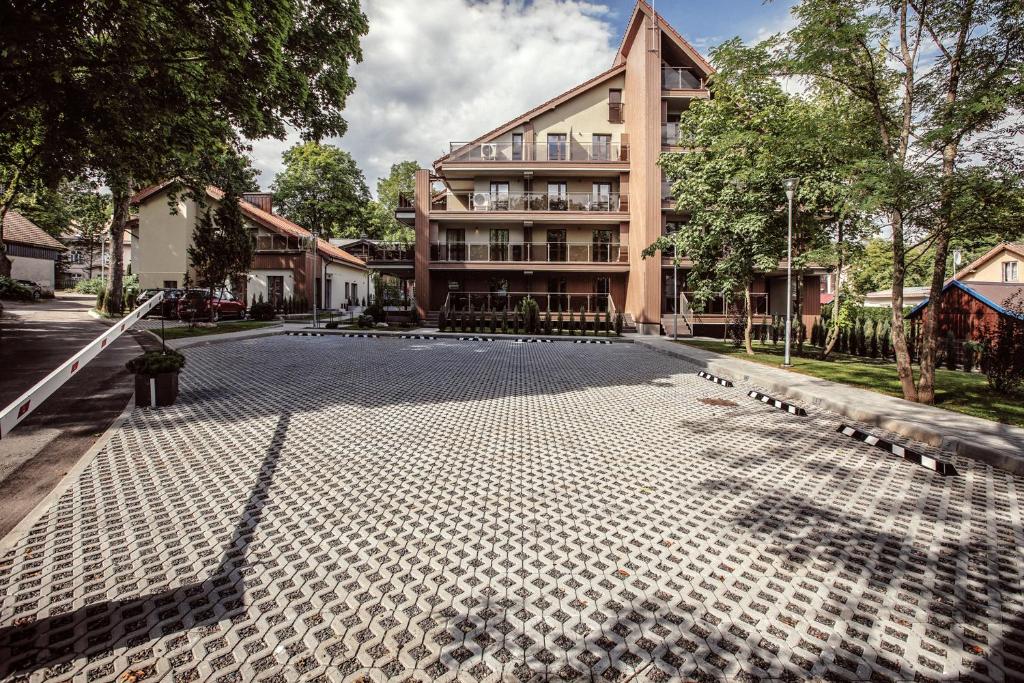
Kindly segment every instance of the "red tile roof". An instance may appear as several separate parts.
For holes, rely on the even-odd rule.
[[[254,222],[283,235],[304,238],[312,237],[312,233],[284,217],[265,211],[245,201],[239,200],[240,208],[244,215]],[[318,253],[325,258],[360,268],[366,268],[365,262],[323,239],[318,239]],[[131,200],[133,204],[141,204],[156,195],[175,181],[164,181],[164,182],[142,189]],[[218,202],[226,195],[222,190],[210,185],[207,189],[207,195]]]
[[[3,241],[47,249],[59,250],[63,251],[67,248],[48,233],[14,210],[9,210],[3,220]]]

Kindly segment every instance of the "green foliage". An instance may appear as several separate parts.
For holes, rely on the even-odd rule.
[[[1002,305],[1014,315],[1000,315],[995,330],[987,330],[989,338],[982,352],[981,365],[991,387],[1004,395],[1013,395],[1018,393],[1024,380],[1024,298],[1019,291],[1004,301]]]
[[[164,351],[149,351],[128,361],[126,367],[130,373],[148,376],[153,376],[165,373],[178,372],[185,366],[185,358],[181,353],[171,350]]]
[[[415,161],[402,161],[392,165],[388,176],[377,180],[377,199],[366,202],[364,224],[367,236],[394,242],[413,243],[416,235],[412,229],[397,221],[395,215],[400,195],[413,196],[415,188],[414,176],[420,165]]]
[[[622,313],[617,311],[614,326],[616,336],[621,336],[623,329],[624,325],[624,321]]]
[[[612,323],[611,316],[610,307],[605,309],[604,324],[604,328],[606,335],[610,335],[612,331]]]
[[[273,305],[269,302],[265,301],[262,291],[256,300],[254,300],[250,307],[249,314],[250,318],[260,321],[264,321],[273,320],[276,316],[276,312]]]
[[[75,283],[74,291],[77,293],[94,295],[105,289],[106,283],[104,279],[96,276],[95,278],[83,279]]]
[[[94,306],[97,312],[101,312],[105,310],[106,296],[106,289],[101,287],[96,293],[96,297]]]
[[[508,312],[505,308],[502,312],[501,327],[501,333],[508,333]]]
[[[560,303],[557,314],[557,334],[560,335],[563,333],[564,323],[563,316],[563,312]]]
[[[492,334],[497,332],[498,326],[497,316],[496,312],[492,310],[490,313],[490,331]]]
[[[34,299],[32,290],[20,283],[8,277],[0,275],[0,299],[15,300],[31,301]]]
[[[438,330],[441,332],[445,332],[448,324],[447,315],[446,311],[442,308],[439,313],[438,318]]]
[[[255,249],[254,239],[246,225],[241,212],[238,196],[228,193],[215,208],[209,207],[200,215],[192,236],[192,241],[186,250],[190,265],[195,270],[200,286],[211,289],[222,287],[230,280],[239,280],[249,268]]]
[[[523,319],[524,332],[527,334],[537,334],[540,330],[540,315],[538,303],[531,296],[527,296],[520,301],[518,308],[518,312],[522,315]]]
[[[271,188],[274,194],[274,201],[281,214],[290,220],[324,237],[359,238],[364,231],[363,218],[369,193],[363,174],[350,154],[336,146],[309,141],[293,146],[283,154],[284,170],[276,176]]]

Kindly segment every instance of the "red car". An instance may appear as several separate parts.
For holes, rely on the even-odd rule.
[[[197,320],[210,320],[210,290],[189,290],[178,299],[177,308],[178,318],[184,321]],[[212,301],[213,309],[213,320],[230,319],[243,319],[246,314],[246,307],[244,303],[235,299],[226,289],[214,293]]]

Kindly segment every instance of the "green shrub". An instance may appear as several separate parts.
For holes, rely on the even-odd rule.
[[[260,293],[257,299],[251,304],[249,313],[250,317],[255,320],[266,321],[276,318],[276,313],[272,304],[265,301],[262,293]]]
[[[530,296],[526,296],[519,304],[518,311],[522,315],[524,331],[527,334],[537,334],[540,326],[540,317],[539,306],[535,300]]]
[[[135,303],[138,296],[141,291],[138,274],[128,274],[123,277],[122,282],[123,301],[130,309],[135,307]]]
[[[445,309],[441,309],[438,316],[438,330],[445,333],[447,325],[447,317]]]
[[[972,372],[983,349],[983,345],[973,341],[968,341],[963,342],[963,370],[968,373]]]
[[[879,354],[879,343],[878,330],[879,324],[874,322],[871,326],[871,332],[869,350],[869,354],[871,358],[878,358]]]
[[[624,326],[624,321],[623,316],[621,312],[617,312],[616,315],[614,325],[615,333],[617,336],[621,336]]]
[[[326,323],[325,326],[326,329],[337,329],[339,325],[339,322],[337,321],[332,320],[332,321]]]
[[[96,293],[95,307],[96,311],[101,312],[104,310],[104,306],[106,297],[106,292],[103,288]]]
[[[605,309],[604,330],[606,335],[610,335],[612,330],[612,323],[611,318],[610,307]]]
[[[75,292],[83,294],[90,294],[94,295],[105,289],[106,285],[104,279],[97,277],[79,280],[74,287]]]
[[[503,334],[508,334],[508,313],[507,308],[502,311],[501,330]]]
[[[552,328],[552,321],[550,312],[550,308],[545,311],[544,326],[544,330],[545,334],[551,334]]]
[[[171,349],[166,351],[149,351],[128,361],[126,367],[130,373],[148,376],[153,376],[164,373],[181,371],[185,364],[185,356]]]
[[[497,316],[496,312],[492,310],[490,314],[490,331],[492,334],[497,332],[498,326]]]
[[[8,277],[0,276],[0,299],[17,300],[30,301],[34,299],[32,290],[26,286]]]
[[[557,315],[557,334],[560,335],[563,333],[564,323],[563,312],[560,304]]]

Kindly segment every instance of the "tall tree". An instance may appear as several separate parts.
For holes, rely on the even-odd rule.
[[[231,282],[238,282],[250,266],[255,248],[253,235],[247,227],[240,208],[238,196],[230,189],[216,207],[207,207],[201,214],[192,235],[192,242],[187,251],[190,266],[196,273],[199,286],[209,289],[211,318],[213,310],[213,300],[216,290]]]
[[[681,115],[679,144],[687,151],[662,155],[661,165],[672,186],[678,210],[689,217],[680,229],[661,238],[644,250],[645,259],[667,249],[694,262],[686,282],[700,306],[718,292],[744,295],[746,314],[744,337],[747,353],[753,354],[751,339],[753,312],[751,289],[758,272],[775,270],[786,256],[787,210],[782,180],[793,175],[802,178],[795,197],[794,236],[794,266],[797,282],[810,253],[827,245],[832,224],[848,218],[844,211],[846,190],[837,149],[830,141],[830,131],[841,124],[832,107],[787,94],[765,66],[772,56],[766,46],[746,47],[733,39],[712,52],[718,71],[710,82],[713,98],[695,102]]]
[[[410,243],[416,238],[412,229],[397,221],[395,214],[401,195],[412,197],[415,187],[415,173],[420,165],[415,161],[402,161],[392,165],[388,176],[377,180],[377,199],[367,203],[366,228],[367,236],[394,242]]]
[[[872,159],[864,164],[860,183],[868,205],[883,215],[892,237],[892,336],[904,398],[929,403],[934,402],[934,374],[938,345],[938,320],[949,247],[963,233],[977,227],[956,222],[957,209],[991,200],[992,181],[968,183],[964,173],[999,158],[999,168],[1020,168],[1013,137],[1021,130],[1009,115],[1024,104],[1021,64],[1024,60],[1024,10],[1018,0],[802,0],[793,10],[799,24],[787,36],[790,55],[789,71],[842,88],[870,109],[877,138]],[[930,309],[922,328],[919,381],[915,383],[902,315],[908,251],[920,243],[931,249]]]
[[[349,63],[361,58],[359,41],[368,26],[357,0],[325,0],[313,6],[293,0],[254,0],[244,3],[202,3],[174,0],[153,4],[107,0],[54,3],[14,0],[0,8],[0,88],[6,98],[0,122],[1,211],[25,183],[44,173],[51,178],[78,176],[85,168],[94,170],[113,193],[112,241],[120,244],[132,193],[143,183],[178,175],[203,182],[204,156],[218,156],[225,145],[241,151],[235,135],[245,138],[284,137],[289,125],[310,139],[342,135],[347,127],[341,112],[355,85]],[[121,308],[121,252],[116,249],[107,300],[114,309]]]
[[[271,188],[274,194],[274,201],[284,216],[296,223],[325,237],[359,237],[364,230],[363,220],[369,193],[363,174],[350,154],[336,146],[309,141],[292,147],[284,153],[284,170],[276,176]]]

